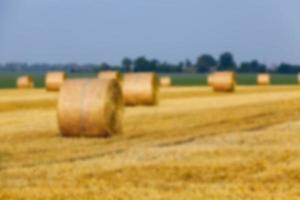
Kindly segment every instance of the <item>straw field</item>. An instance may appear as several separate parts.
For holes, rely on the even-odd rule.
[[[235,93],[214,93],[207,87],[173,87],[161,89],[159,106],[126,107],[124,115],[123,134],[108,139],[90,138],[64,138],[60,136],[56,115],[57,93],[48,93],[43,89],[27,90],[0,90],[0,199],[140,199],[223,199],[300,199],[300,86],[273,86],[259,87],[249,86],[247,87],[237,87]]]

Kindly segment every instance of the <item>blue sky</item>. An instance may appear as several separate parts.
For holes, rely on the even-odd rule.
[[[270,65],[284,61],[292,63],[300,63],[300,11],[300,0],[260,0],[254,1],[228,0],[224,1],[218,0],[94,0],[0,0],[0,63],[12,61],[27,62],[31,63],[36,62],[62,63],[73,62],[85,63],[90,62],[99,63],[105,61],[116,65],[125,55],[134,58],[141,55],[171,62],[176,62],[189,58],[194,61],[197,56],[203,53],[209,53],[217,57],[224,51],[230,51],[234,54],[237,61],[250,60],[256,58]]]

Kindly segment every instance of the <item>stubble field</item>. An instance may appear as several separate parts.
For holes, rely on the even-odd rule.
[[[232,94],[213,93],[209,87],[176,87],[162,89],[160,93],[160,104],[155,107],[127,107],[125,111],[123,134],[104,139],[94,138],[64,138],[60,136],[56,118],[57,93],[48,93],[42,89],[21,91],[13,90],[0,90],[0,199],[140,199],[263,199],[300,199],[300,86],[275,86],[263,87],[249,86],[237,88],[237,92]]]

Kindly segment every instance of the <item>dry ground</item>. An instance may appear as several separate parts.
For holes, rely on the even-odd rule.
[[[236,94],[215,94],[207,87],[176,88],[162,89],[161,94],[161,104],[156,107],[135,107],[127,108],[124,118],[124,134],[107,139],[66,138],[60,137],[56,119],[56,93],[47,93],[42,90],[31,90],[27,91],[5,90],[0,91],[0,199],[140,199],[263,199],[300,199],[300,86],[273,86],[271,87],[240,87]]]

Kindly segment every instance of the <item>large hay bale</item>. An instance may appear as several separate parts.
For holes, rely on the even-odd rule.
[[[124,76],[123,89],[124,101],[125,105],[154,105],[158,103],[158,97],[159,85],[158,78],[156,74],[157,73],[129,73]]]
[[[122,74],[118,71],[102,71],[104,72],[100,72],[98,75],[98,78],[101,79],[115,80],[121,84],[122,82]]]
[[[65,72],[49,72],[46,77],[46,81],[45,86],[46,84],[46,89],[49,91],[59,91],[61,87],[67,78],[67,76]]]
[[[257,77],[257,84],[263,86],[269,85],[271,82],[271,76],[268,74],[264,73],[262,74],[258,74]]]
[[[18,77],[17,82],[16,84],[18,89],[30,89],[34,87],[34,82],[31,76],[29,76],[25,75],[25,76]]]
[[[214,90],[214,91],[219,92],[233,92],[235,89],[235,83],[236,85],[235,77],[235,73],[230,71],[225,71],[227,72],[215,72],[213,75],[213,79],[212,86]]]
[[[165,87],[170,87],[172,85],[172,81],[171,77],[167,76],[163,76],[165,77],[161,77],[160,80],[160,86]]]
[[[207,77],[207,84],[208,86],[212,86],[213,84],[213,75],[215,74],[211,73],[213,74],[208,74]]]
[[[298,73],[297,78],[298,83],[300,83],[300,73]]]
[[[123,105],[122,92],[119,83],[113,80],[83,79],[81,80],[69,80],[64,83],[61,89],[58,104],[58,120],[61,133],[64,136],[73,136],[96,137],[104,137],[113,135],[122,132],[122,119]]]

